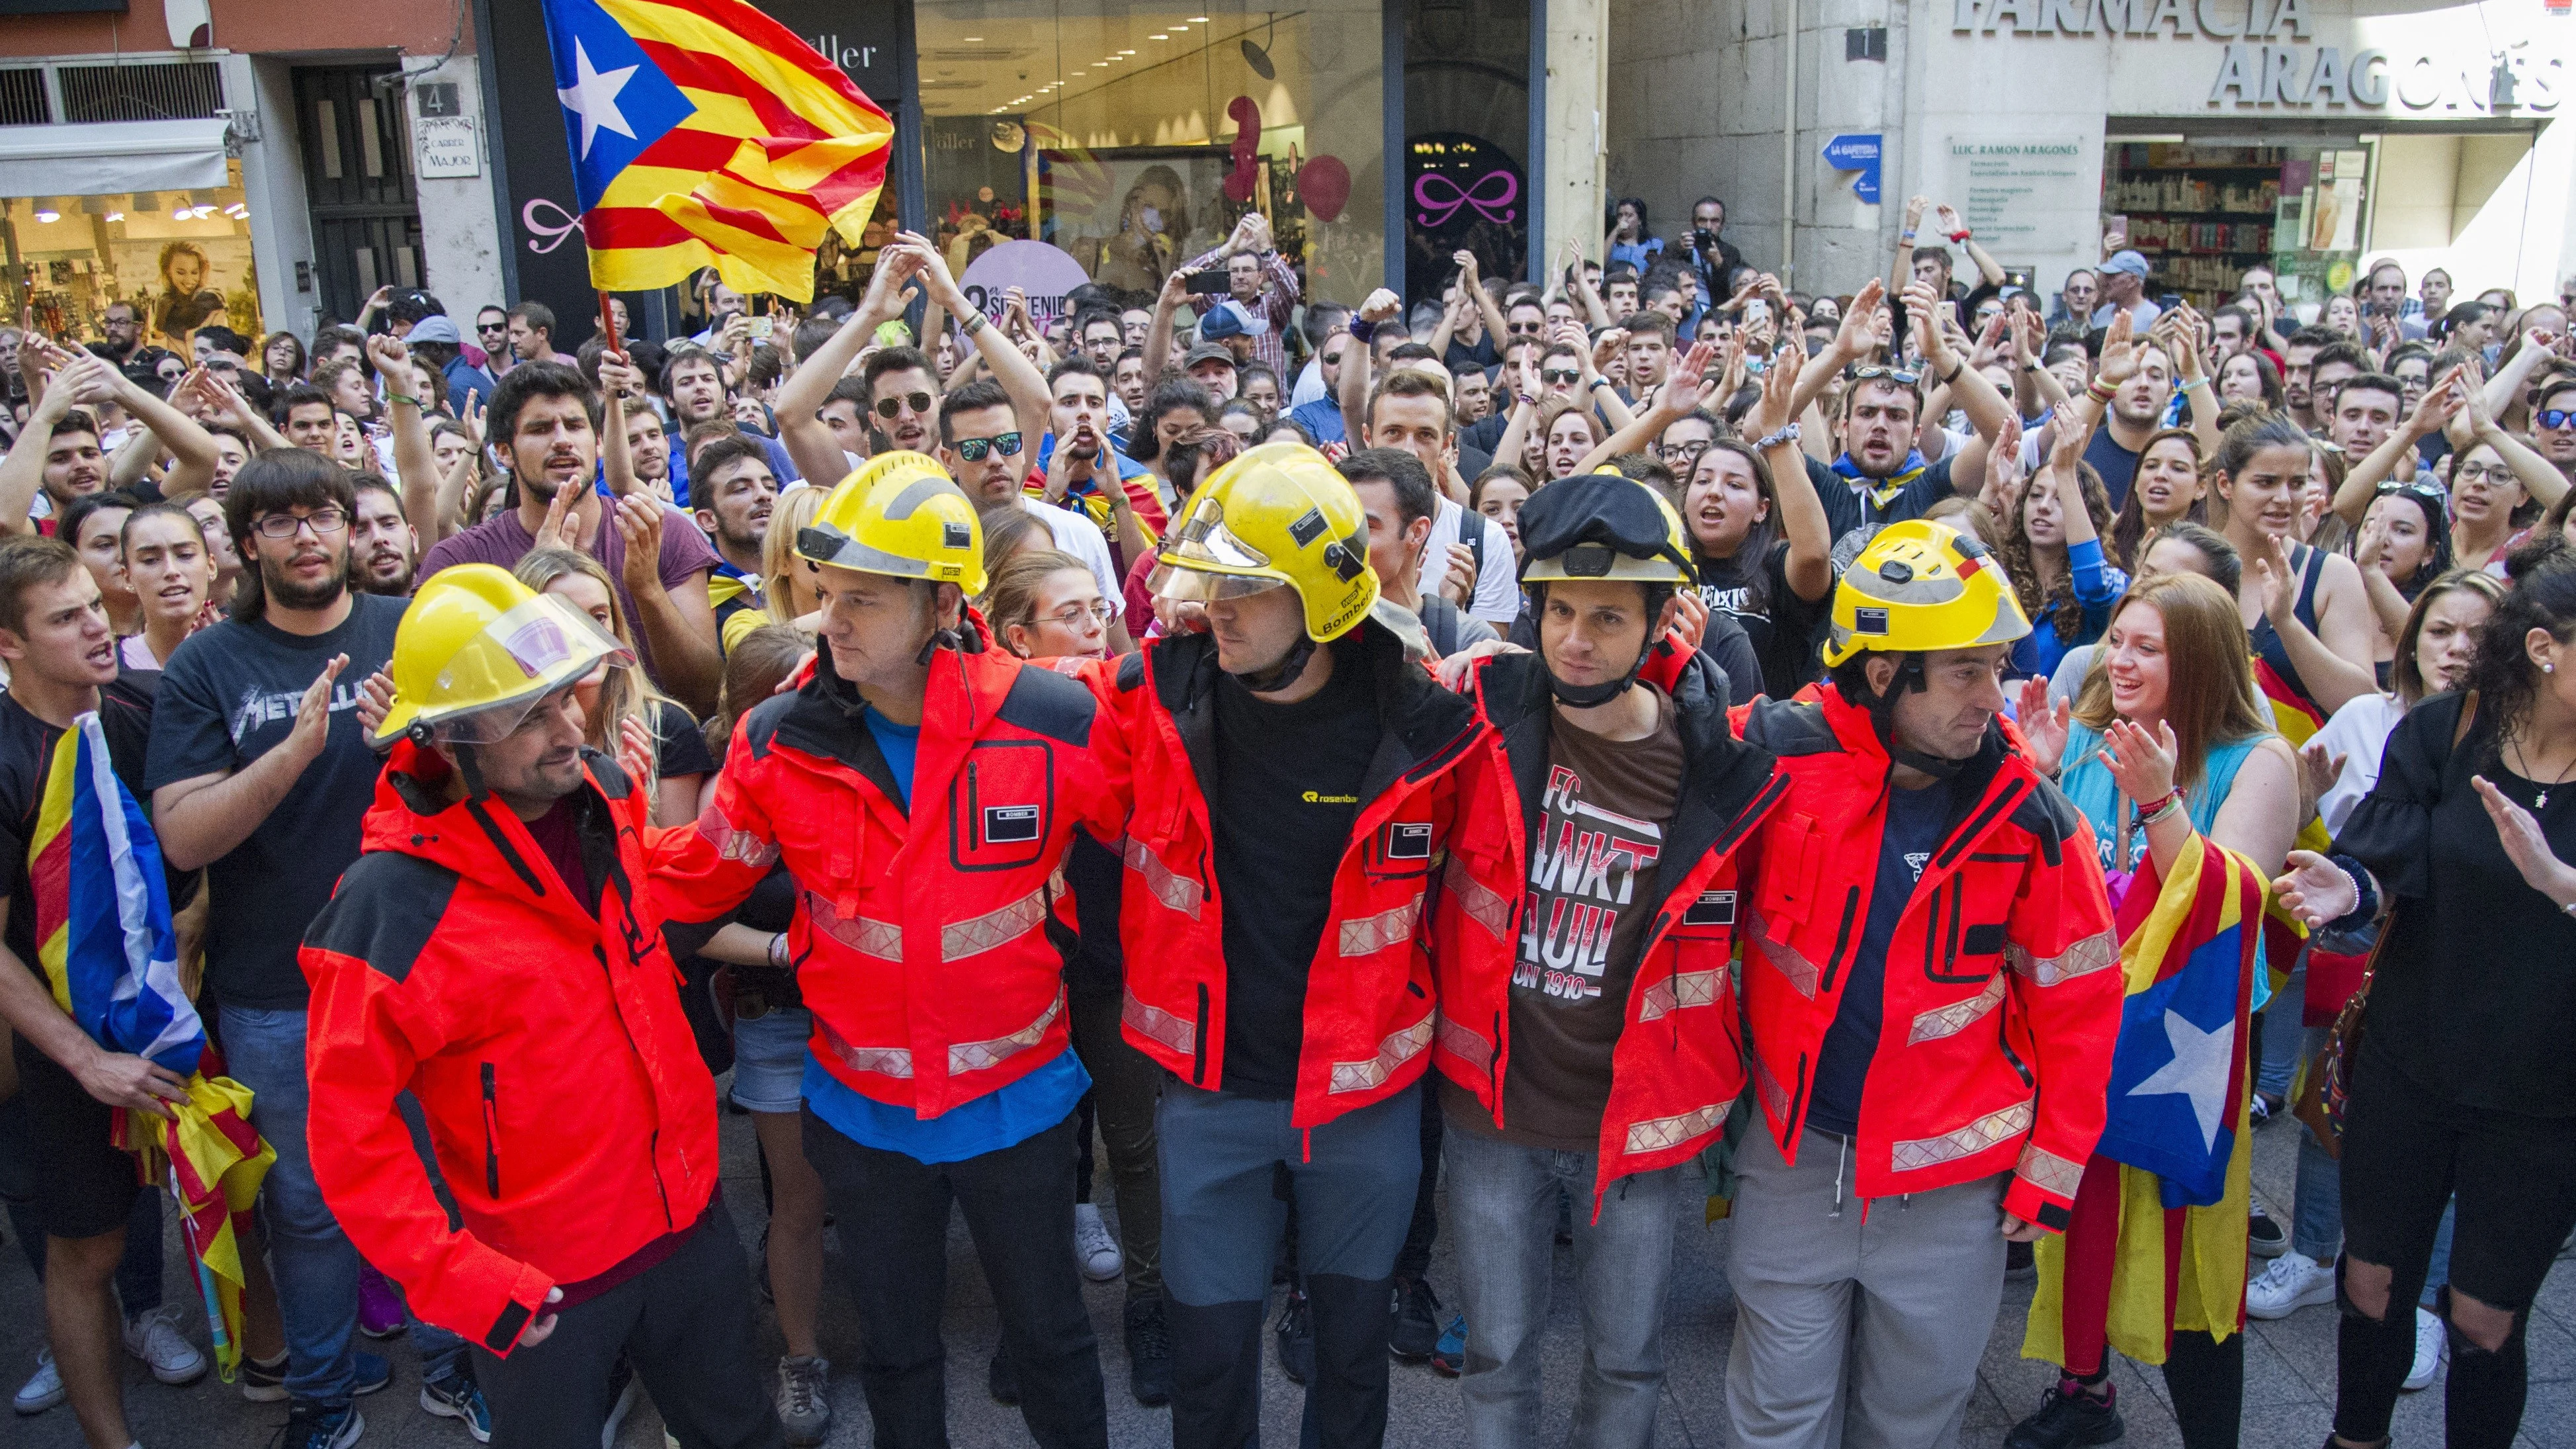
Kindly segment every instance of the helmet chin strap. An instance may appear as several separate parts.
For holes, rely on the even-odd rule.
[[[1886,690],[1867,701],[1873,725],[1891,760],[1945,783],[1965,769],[1969,761],[1933,755],[1902,745],[1893,718],[1895,704],[1902,693],[1923,693],[1928,687],[1920,655],[1904,655]]]
[[[1655,646],[1655,640],[1650,636],[1627,672],[1616,680],[1586,685],[1569,684],[1543,663],[1552,695],[1557,702],[1572,708],[1592,708],[1608,703],[1628,691],[1637,681]]]
[[[1227,671],[1247,690],[1256,694],[1272,693],[1284,688],[1300,676],[1318,647],[1315,641],[1301,630],[1298,640],[1280,662],[1266,671]]]

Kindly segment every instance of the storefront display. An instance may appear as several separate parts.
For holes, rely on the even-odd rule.
[[[0,242],[5,242],[8,315],[32,314],[37,328],[57,337],[89,339],[101,336],[101,318],[109,305],[123,301],[140,309],[144,343],[187,355],[196,330],[221,325],[255,340],[263,329],[248,217],[236,167],[229,187],[183,191],[0,198]]]

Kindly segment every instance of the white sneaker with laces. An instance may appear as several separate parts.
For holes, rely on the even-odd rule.
[[[131,1355],[149,1366],[154,1377],[161,1383],[174,1386],[191,1383],[205,1374],[209,1365],[205,1355],[190,1342],[179,1326],[177,1305],[164,1305],[126,1323],[123,1342]]]
[[[1097,1205],[1083,1202],[1075,1207],[1075,1243],[1078,1261],[1085,1276],[1093,1281],[1106,1282],[1118,1278],[1123,1271],[1123,1257],[1114,1237],[1107,1228]]]
[[[66,1390],[51,1352],[49,1348],[40,1350],[37,1372],[15,1393],[12,1406],[17,1414],[30,1416],[42,1413],[64,1402]]]
[[[2333,1267],[2291,1249],[2275,1259],[2247,1286],[2246,1309],[2251,1316],[2268,1320],[2283,1318],[2302,1307],[2332,1303],[2336,1297]]]
[[[2419,1306],[2415,1311],[2416,1336],[2413,1363],[2400,1389],[2407,1392],[2419,1391],[2430,1386],[2437,1376],[2447,1353],[2447,1327],[2439,1317]]]

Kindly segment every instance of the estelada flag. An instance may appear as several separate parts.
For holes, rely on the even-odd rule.
[[[2151,861],[2121,904],[2118,915],[2127,988],[2108,1092],[2108,1114],[2096,1154],[2156,1174],[2162,1181],[2164,1206],[2206,1205],[2219,1201],[2236,1141],[2236,1109],[2243,1105],[2253,981],[2265,902],[2265,882],[2249,860],[2195,833],[2166,878],[2157,880]]]
[[[143,1178],[158,1185],[166,1176],[184,1217],[183,1234],[198,1272],[222,1378],[231,1382],[241,1354],[243,1270],[234,1221],[249,1210],[275,1151],[248,1125],[252,1094],[236,1082],[200,1070],[210,1058],[201,1019],[178,976],[176,941],[158,842],[140,807],[113,771],[99,716],[80,715],[54,747],[27,852],[39,961],[56,1003],[94,1040],[109,1051],[143,1056],[186,1079],[188,1100],[169,1104],[175,1121],[131,1110],[117,1114],[113,1145],[138,1155]]]
[[[774,19],[742,0],[542,0],[594,287],[639,292],[675,284],[710,263],[734,290],[811,300],[814,255],[828,227],[856,245],[882,188],[894,129],[890,118],[834,66]]]

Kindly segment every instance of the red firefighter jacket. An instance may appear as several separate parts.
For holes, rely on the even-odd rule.
[[[1496,801],[1462,809],[1457,775],[1483,728],[1472,701],[1440,688],[1390,628],[1372,616],[1359,634],[1360,664],[1373,672],[1384,731],[1361,786],[1359,814],[1334,874],[1331,909],[1310,971],[1291,1121],[1308,1129],[1403,1090],[1426,1068],[1436,1012],[1424,912],[1435,894],[1463,895],[1488,932],[1505,933],[1514,892],[1505,818]],[[1222,949],[1224,912],[1233,908],[1220,898],[1213,861],[1213,830],[1259,830],[1260,821],[1211,821],[1208,790],[1216,771],[1215,646],[1203,633],[1162,637],[1091,676],[1117,726],[1117,748],[1101,751],[1118,791],[1133,802],[1122,849],[1129,875],[1121,909],[1126,976],[1123,1018],[1127,1039],[1186,1083],[1208,1090],[1223,1089],[1228,977]]]
[[[1720,1130],[1745,1080],[1737,1001],[1728,970],[1740,913],[1739,847],[1789,789],[1768,755],[1731,737],[1720,683],[1705,666],[1680,670],[1672,694],[1686,755],[1683,784],[1665,833],[1652,891],[1623,908],[1651,913],[1628,994],[1625,1025],[1609,1061],[1611,1088],[1599,1136],[1595,1207],[1614,1179],[1687,1161]],[[1503,1079],[1511,1067],[1509,995],[1515,966],[1526,953],[1528,894],[1516,887],[1501,930],[1474,917],[1466,892],[1442,896],[1432,937],[1441,1011],[1434,1049],[1437,1066],[1502,1121]],[[1479,742],[1461,790],[1469,799],[1499,807],[1517,827],[1502,834],[1508,858],[1494,870],[1524,883],[1543,842],[1553,706],[1545,670],[1534,653],[1485,659],[1477,669],[1476,694],[1491,727]]]
[[[576,796],[591,897],[577,897],[515,815],[495,802],[448,801],[446,762],[406,741],[396,746],[364,824],[364,849],[309,930],[299,959],[312,987],[308,1036],[311,1162],[326,1201],[359,1253],[402,1286],[413,1312],[506,1356],[554,1284],[592,1278],[701,1216],[719,1172],[713,1088],[677,994],[678,974],[648,892],[639,894],[650,801],[605,754],[586,753],[590,781]],[[451,1227],[394,1101],[406,1089],[417,1097],[462,1226]]]
[[[1006,1086],[1054,1058],[1067,1044],[1061,957],[1044,928],[1063,885],[1058,869],[1078,822],[1113,840],[1123,825],[1091,747],[1097,702],[1082,684],[994,648],[981,618],[969,611],[958,648],[940,647],[932,660],[909,796],[910,808],[864,720],[858,692],[833,672],[827,648],[794,693],[766,700],[740,720],[713,798],[693,830],[666,831],[651,858],[652,877],[673,919],[702,922],[733,908],[782,857],[800,890],[788,942],[804,1003],[814,1016],[813,1054],[834,1077],[862,1094],[930,1118]]]
[[[2085,1163],[2100,1133],[2124,986],[2102,873],[2088,825],[2052,784],[2039,777],[1999,723],[1953,787],[1975,799],[1926,864],[1886,949],[1883,1025],[1866,1078],[1854,1151],[1856,1193],[1865,1198],[1920,1192],[2009,1171],[2005,1212],[2062,1231]],[[1869,715],[1826,684],[1810,700],[1760,701],[1735,711],[1742,738],[1775,754],[1791,790],[1760,828],[1743,971],[1750,1062],[1757,1096],[1784,1155],[1795,1161],[1814,1065],[1837,1010],[1867,918],[1877,872],[1891,761]]]

